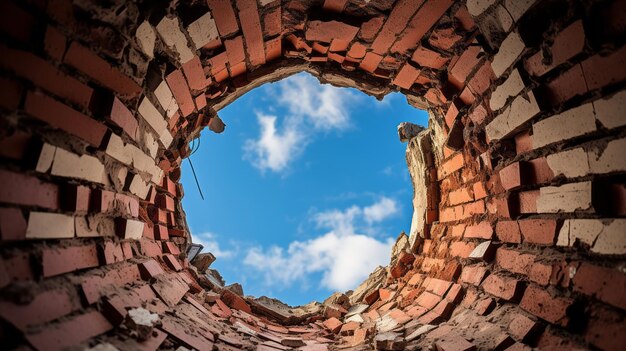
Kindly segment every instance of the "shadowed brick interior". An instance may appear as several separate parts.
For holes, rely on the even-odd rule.
[[[179,346],[201,350],[385,350],[418,349],[439,350],[622,349],[626,343],[626,93],[625,2],[621,0],[578,1],[574,0],[234,0],[176,1],[8,0],[0,2],[0,304],[0,344],[9,349],[176,350]],[[411,106],[429,111],[429,127],[418,133],[400,128],[414,189],[413,220],[408,235],[399,235],[388,266],[377,270],[355,291],[334,294],[325,302],[290,308],[275,300],[242,297],[237,286],[223,287],[214,273],[204,275],[209,261],[189,263],[185,252],[192,239],[181,205],[180,164],[190,154],[189,144],[205,126],[218,133],[224,130],[218,111],[254,87],[306,70],[324,83],[355,88],[380,99],[393,90],[402,92]]]

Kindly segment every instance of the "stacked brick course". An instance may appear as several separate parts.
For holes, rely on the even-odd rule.
[[[0,159],[0,343],[10,349],[175,349],[179,347],[226,350],[420,349],[455,350],[593,349],[620,350],[626,343],[626,275],[625,106],[626,59],[624,1],[518,0],[279,1],[257,0],[175,2],[5,1],[0,4]],[[205,127],[220,133],[225,128],[216,112],[241,95],[266,81],[274,81],[301,71],[308,71],[325,83],[353,87],[380,98],[392,91],[401,91],[412,106],[429,110],[429,128],[408,138],[407,161],[415,191],[413,222],[408,236],[400,236],[389,267],[375,271],[355,292],[331,296],[326,302],[287,312],[281,303],[243,298],[236,289],[226,289],[188,263],[185,252],[192,239],[181,204],[180,164],[191,153],[187,145]]]

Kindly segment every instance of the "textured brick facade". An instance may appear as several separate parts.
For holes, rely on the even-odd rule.
[[[620,350],[626,345],[626,137],[626,62],[624,1],[617,0],[578,1],[568,0],[315,0],[258,0],[171,2],[26,1],[6,0],[0,4],[0,338],[6,349],[175,349],[180,346],[202,350],[352,349],[525,350],[535,347],[548,350],[593,349]],[[354,293],[333,295],[322,304],[302,306],[289,311],[277,301],[243,298],[236,287],[225,288],[189,263],[185,253],[191,238],[181,204],[180,165],[190,152],[188,144],[205,127],[220,133],[224,127],[216,112],[254,87],[307,70],[325,84],[354,87],[379,98],[392,91],[401,91],[412,106],[429,110],[429,128],[407,138],[407,162],[415,191],[413,222],[408,236],[399,236],[389,267],[377,270]]]

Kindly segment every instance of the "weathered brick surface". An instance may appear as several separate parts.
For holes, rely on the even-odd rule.
[[[623,343],[624,291],[623,257],[626,253],[625,187],[624,86],[626,79],[620,2],[611,0],[583,5],[568,0],[558,4],[543,0],[381,1],[217,1],[115,6],[90,1],[34,3],[9,0],[0,5],[1,68],[0,197],[0,311],[11,347],[60,349],[112,344],[119,349],[281,349],[286,347],[320,349],[339,347],[429,349],[618,349]],[[188,142],[206,126],[217,132],[225,131],[215,113],[251,88],[305,70],[332,84],[355,87],[379,98],[395,90],[404,93],[412,106],[430,110],[429,130],[410,140],[406,155],[415,190],[409,243],[360,289],[299,317],[291,313],[239,295],[236,285],[227,289],[191,268],[185,252],[191,237],[181,208],[180,165],[189,154]],[[143,342],[128,319],[131,309],[140,307],[159,316],[161,322]]]

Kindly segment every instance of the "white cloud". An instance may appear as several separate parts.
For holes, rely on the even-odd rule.
[[[397,204],[393,199],[382,197],[380,201],[370,206],[364,208],[363,211],[365,219],[368,223],[379,222],[397,213],[398,211]]]
[[[203,249],[202,252],[209,252],[213,254],[217,259],[223,259],[232,257],[236,253],[231,250],[223,250],[218,243],[215,238],[215,234],[208,232],[203,232],[205,233],[194,234],[192,238],[192,242],[203,245]]]
[[[301,153],[306,143],[302,134],[297,125],[293,123],[287,123],[284,127],[282,133],[277,131],[276,124],[277,117],[274,116],[257,113],[257,117],[261,130],[261,134],[258,140],[246,140],[244,145],[245,157],[251,160],[255,166],[262,170],[269,169],[273,171],[278,172],[286,168],[290,161]]]
[[[297,281],[306,281],[307,275],[322,272],[322,286],[330,289],[343,291],[355,288],[374,268],[387,263],[394,239],[390,237],[380,240],[364,234],[357,233],[356,227],[368,232],[369,225],[373,220],[382,221],[398,211],[394,200],[385,197],[371,206],[363,208],[356,206],[352,206],[342,211],[332,210],[314,214],[312,218],[319,228],[329,229],[327,233],[307,241],[295,241],[289,244],[286,250],[275,245],[265,250],[259,246],[249,250],[244,260],[245,264],[262,273],[266,283],[273,286],[280,284],[287,286]]]
[[[256,139],[247,139],[244,145],[244,158],[248,160],[261,171],[270,170],[277,173],[286,169],[304,150],[317,133],[325,131],[338,130],[343,130],[350,127],[349,103],[357,97],[349,90],[321,84],[312,76],[304,74],[299,74],[278,82],[275,87],[268,87],[273,94],[272,99],[285,109],[287,113],[283,116],[269,115],[263,112],[256,113],[260,129],[260,136]],[[266,110],[273,110],[273,106],[269,106]],[[277,123],[282,119],[282,124]]]

